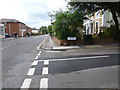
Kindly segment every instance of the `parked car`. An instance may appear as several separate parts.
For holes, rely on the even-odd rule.
[[[7,32],[5,35],[6,38],[10,38],[10,36]]]

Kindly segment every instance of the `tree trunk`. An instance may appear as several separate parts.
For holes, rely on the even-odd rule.
[[[115,12],[116,11],[111,10],[112,16],[115,23],[115,30],[119,30],[119,28],[117,16]]]

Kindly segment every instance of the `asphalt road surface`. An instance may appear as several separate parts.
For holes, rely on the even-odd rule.
[[[3,81],[7,79],[5,78],[7,78],[9,77],[8,72],[9,74],[10,70],[14,69],[15,66],[24,64],[25,62],[28,63],[32,62],[33,61],[35,56],[37,55],[38,51],[37,52],[36,47],[48,36],[33,36],[31,37],[27,37],[15,39],[7,40],[3,40],[2,43],[2,50],[1,48],[2,54],[2,77]],[[27,66],[29,66],[28,64],[26,67],[27,70]]]
[[[118,53],[118,47],[104,47],[100,48],[84,49],[79,49],[64,51],[57,51],[43,50],[37,51],[36,48],[45,38],[49,38],[47,34],[42,36],[37,36],[8,40],[3,41],[2,46],[2,67],[3,75],[2,73],[3,81],[3,88],[55,88],[68,88],[68,90],[71,88],[117,88],[118,86],[118,66],[119,64],[118,59],[120,56]],[[40,89],[35,89],[38,90]]]

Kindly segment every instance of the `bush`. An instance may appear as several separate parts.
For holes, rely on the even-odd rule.
[[[103,28],[103,32],[100,32],[98,36],[101,38],[113,38],[115,40],[120,40],[120,30],[115,30],[114,26],[112,25],[111,27],[107,28]]]
[[[31,37],[32,36],[42,35],[40,33],[31,33]]]

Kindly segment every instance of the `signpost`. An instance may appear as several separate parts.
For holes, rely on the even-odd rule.
[[[67,40],[76,40],[76,37],[68,37]]]
[[[68,46],[69,45],[69,41],[74,41],[74,45],[75,45],[76,37],[69,37],[67,38],[68,42]]]

